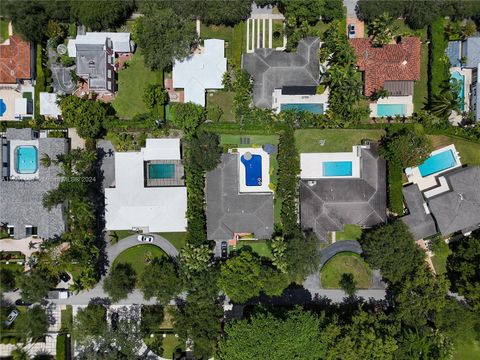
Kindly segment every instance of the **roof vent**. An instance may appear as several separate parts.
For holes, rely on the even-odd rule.
[[[368,52],[368,48],[366,51],[365,49],[364,58],[365,60],[368,59],[368,54],[369,56]]]
[[[408,63],[407,60],[404,60],[402,63],[403,67],[404,66]]]
[[[95,62],[92,60],[88,62],[89,69],[90,68],[95,68]]]
[[[313,180],[309,180],[308,183],[309,187],[310,185],[311,187],[316,185],[317,183],[317,181]]]

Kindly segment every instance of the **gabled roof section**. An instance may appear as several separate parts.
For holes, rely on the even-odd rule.
[[[470,68],[476,68],[480,62],[480,39],[479,35],[474,37],[469,37],[462,42],[461,53],[462,57],[466,57],[465,67]]]
[[[320,73],[318,54],[320,43],[319,38],[313,37],[308,37],[301,40],[297,46],[297,51],[294,53],[288,53],[271,49],[262,48],[256,49],[254,53],[242,54],[242,68],[248,72],[252,77],[254,82],[253,87],[253,101],[255,106],[263,108],[271,108],[273,91],[284,86],[318,86]]]
[[[312,229],[320,240],[326,240],[328,231],[341,231],[346,224],[355,224],[365,227],[371,227],[386,221],[386,167],[385,162],[377,153],[376,145],[372,144],[370,149],[362,148],[361,153],[361,178],[338,179],[321,178],[313,181],[309,180],[300,180],[300,216],[302,228],[306,230]]]
[[[0,45],[0,84],[12,84],[16,83],[17,79],[31,79],[31,46],[30,42],[23,41],[19,36],[13,35],[4,43]]]
[[[192,102],[200,105],[205,106],[205,91],[208,89],[223,89],[222,81],[223,75],[227,70],[227,61],[225,57],[224,40],[214,39],[209,39],[204,41],[204,45],[200,53],[195,53],[182,60],[175,60],[172,75],[174,88],[183,88],[185,95],[185,102]]]
[[[416,240],[423,239],[437,233],[436,226],[432,215],[427,213],[424,207],[425,200],[416,183],[403,188],[404,199],[409,212],[409,214],[401,218],[403,222],[407,225]]]
[[[253,194],[239,193],[238,188],[239,175],[238,166],[238,154],[223,154],[220,165],[214,170],[207,173],[206,183],[207,234],[209,240],[228,240],[233,238],[234,233],[243,232],[247,232],[254,233],[255,237],[259,239],[269,239],[273,232],[273,194],[261,194],[257,193]]]
[[[438,228],[443,235],[448,235],[458,231],[464,231],[480,225],[480,167],[467,167],[450,174],[445,174],[445,178],[449,184],[451,191],[443,193],[429,199],[429,205],[437,224]]]
[[[359,69],[364,72],[364,80],[365,78],[364,91],[366,96],[371,96],[375,91],[384,87],[386,81],[418,81],[420,78],[420,52],[421,46],[420,39],[416,37],[403,37],[399,43],[385,45],[382,47],[373,47],[371,41],[366,38],[349,39],[350,44],[354,49]]]
[[[134,48],[134,44],[130,39],[130,33],[126,32],[88,32],[84,35],[79,35],[74,39],[70,39],[68,42],[68,53],[70,57],[76,57],[76,51],[78,46],[87,45],[104,45],[107,38],[111,39],[114,53],[124,53],[133,52]]]

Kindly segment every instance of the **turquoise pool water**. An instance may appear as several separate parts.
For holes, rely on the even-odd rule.
[[[175,164],[149,164],[149,178],[152,179],[171,179],[175,178]]]
[[[311,113],[320,115],[324,113],[323,104],[315,103],[305,103],[307,104],[297,103],[298,104],[292,103],[294,104],[281,104],[281,111],[286,110],[306,111]]]
[[[459,82],[461,86],[460,89],[458,97],[460,105],[461,110],[464,111],[464,76],[457,71],[456,71],[451,74],[451,80],[449,81],[455,80]]]
[[[429,157],[426,161],[419,166],[419,170],[422,177],[425,177],[456,166],[457,164],[452,150],[448,150]]]
[[[338,176],[352,176],[352,162],[350,161],[336,161],[332,162],[323,162],[323,176],[331,177]]]
[[[35,173],[38,169],[38,149],[34,146],[18,146],[15,150],[15,169],[18,174],[31,174]]]
[[[377,115],[378,117],[399,116],[405,116],[406,114],[406,105],[404,104],[377,104]]]
[[[0,116],[3,116],[6,111],[6,105],[4,101],[0,97]]]

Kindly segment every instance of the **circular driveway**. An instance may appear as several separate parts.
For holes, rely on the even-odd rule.
[[[321,251],[321,256],[319,270],[324,266],[327,261],[337,254],[343,252],[352,252],[361,255],[362,251],[361,245],[357,241],[351,240],[344,240],[342,241],[338,241],[330,245]]]

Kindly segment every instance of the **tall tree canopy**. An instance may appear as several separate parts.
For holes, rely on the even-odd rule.
[[[144,296],[147,300],[153,297],[156,297],[157,302],[161,304],[167,304],[180,290],[180,281],[175,266],[169,258],[162,257],[164,258],[156,258],[152,260],[150,264],[147,265],[139,280],[139,284]]]
[[[192,137],[200,124],[204,121],[205,117],[205,109],[201,106],[190,102],[186,103],[176,103],[172,104],[171,109],[171,120],[174,126],[183,130],[188,137]],[[191,161],[195,158],[191,157]],[[194,166],[199,164],[193,164]]]
[[[120,263],[111,269],[103,284],[103,288],[108,294],[111,298],[113,302],[123,299],[128,297],[128,294],[132,292],[135,286],[136,280],[136,274],[134,270],[130,264],[126,263]]]
[[[222,153],[222,149],[219,145],[220,140],[219,135],[212,132],[199,131],[192,138],[188,140],[187,145],[190,149],[187,154],[190,157],[189,162],[202,169],[205,171],[211,171],[215,169],[220,162],[220,158]]]
[[[48,321],[45,308],[44,310],[40,305],[35,305],[28,309],[26,313],[16,319],[15,329],[18,335],[20,335],[23,339],[27,339],[31,338],[35,340],[40,338],[44,336],[48,329]]]
[[[106,320],[107,313],[106,309],[103,305],[99,304],[89,304],[87,307],[79,309],[75,318],[74,325],[74,332],[76,339],[81,342],[89,342],[92,336],[102,336],[107,330],[107,324]]]
[[[151,69],[158,70],[162,70],[166,69],[173,63],[175,59],[183,59],[189,55],[191,50],[197,42],[197,37],[195,27],[193,22],[181,17],[171,9],[167,8],[162,10],[153,10],[137,20],[136,33],[134,33],[140,48],[145,57],[145,62]]]
[[[103,123],[107,117],[108,109],[108,105],[106,105],[93,99],[81,98],[72,95],[61,99],[60,106],[64,120],[68,126],[74,126],[81,137],[85,139],[89,138],[94,139],[98,137],[103,130]]]
[[[119,26],[127,20],[134,8],[134,0],[107,0],[97,1],[93,4],[88,0],[76,0],[71,2],[71,9],[73,17],[92,31],[100,31],[114,28]]]
[[[361,240],[362,246],[366,260],[373,268],[381,270],[383,276],[392,283],[400,282],[405,276],[423,265],[424,259],[424,253],[416,244],[407,226],[402,221],[398,220],[370,231],[365,232]]]

